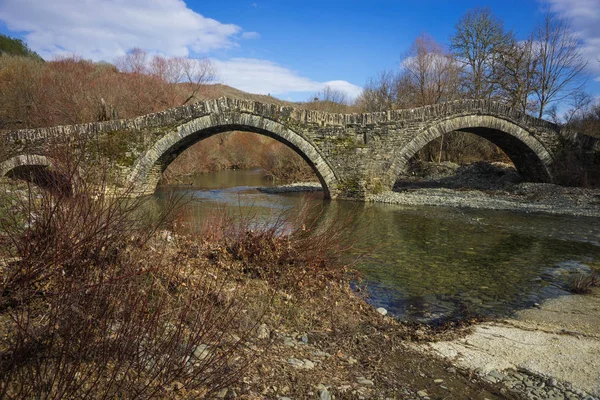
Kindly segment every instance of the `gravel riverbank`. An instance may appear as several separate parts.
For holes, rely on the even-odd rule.
[[[440,206],[514,211],[525,212],[538,212],[554,214],[600,217],[600,190],[562,187],[550,184],[522,183],[505,190],[486,191],[471,189],[462,190],[443,188],[432,188],[406,189],[396,192],[387,192],[369,197],[368,201],[374,202],[418,206]]]
[[[593,189],[573,187],[565,187],[552,184],[522,182],[514,168],[508,164],[479,162],[464,166],[451,163],[418,163],[398,180],[393,190],[368,197],[366,201],[413,206],[437,206],[529,212],[596,217],[600,217],[600,189]],[[257,189],[266,193],[282,193],[316,191],[323,190],[318,182],[301,182],[287,185]]]

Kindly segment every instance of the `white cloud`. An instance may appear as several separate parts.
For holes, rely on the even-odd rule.
[[[132,48],[137,47],[171,56],[188,56],[190,52],[206,53],[212,50],[236,46],[236,36],[247,34],[254,36],[251,32],[242,32],[241,28],[233,24],[226,24],[203,16],[188,8],[183,0],[54,0],[50,1],[30,0],[1,0],[0,5],[0,20],[5,22],[9,30],[16,32],[23,32],[25,40],[31,48],[45,58],[51,58],[56,55],[67,53],[73,53],[89,59],[110,61]]]
[[[257,32],[253,32],[249,31],[251,32],[243,32],[240,37],[242,38],[240,39],[256,39],[260,37],[260,34]]]
[[[600,4],[598,0],[545,0],[551,10],[571,20],[573,24],[573,28],[578,32],[582,41],[584,55],[588,61],[588,69],[592,74],[596,76],[596,81],[600,80]]]
[[[297,92],[317,92],[328,86],[346,93],[353,99],[359,95],[362,89],[355,85],[343,80],[334,80],[326,82],[318,82],[307,77],[301,76],[295,72],[270,61],[250,58],[234,58],[227,60],[211,59],[221,81],[225,84],[250,93],[278,95]]]
[[[102,60],[111,62],[131,49],[137,47],[144,49],[151,55],[157,54],[184,57],[197,54],[208,55],[214,50],[238,46],[240,40],[259,39],[260,33],[244,30],[235,24],[226,24],[204,16],[187,7],[184,0],[0,0],[0,21],[4,22],[10,31],[21,33],[28,45],[46,59],[65,54],[73,54],[96,61]],[[212,59],[216,71],[224,83],[242,90],[254,93],[272,94],[307,93],[320,91],[327,85],[347,93],[350,98],[355,98],[362,88],[345,81],[335,79],[328,82],[318,82],[267,60],[244,58],[234,58],[227,60]]]
[[[323,86],[328,86],[333,89],[338,90],[347,94],[349,98],[353,99],[353,100],[357,98],[360,94],[362,92],[362,88],[346,81],[342,80],[335,80],[331,81],[325,82],[324,81]]]

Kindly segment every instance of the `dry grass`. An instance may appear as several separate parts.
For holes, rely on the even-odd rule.
[[[580,273],[576,276],[570,284],[569,291],[576,294],[586,294],[591,292],[593,287],[600,287],[600,275],[597,271],[593,271],[587,274]]]

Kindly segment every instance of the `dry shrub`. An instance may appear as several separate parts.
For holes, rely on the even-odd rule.
[[[107,398],[206,397],[235,381],[241,372],[256,356],[256,352],[245,347],[246,340],[260,319],[240,330],[235,322],[244,304],[244,293],[223,274],[184,251],[186,247],[169,233],[155,234],[165,215],[151,219],[144,213],[142,200],[129,200],[127,191],[109,196],[106,189],[106,175],[100,173],[94,177],[105,179],[92,182],[89,172],[83,180],[78,175],[79,160],[63,148],[55,172],[63,173],[70,189],[35,191],[31,186],[21,194],[5,192],[0,200],[7,211],[0,218],[0,235],[7,244],[1,259],[0,308],[0,398]]]
[[[587,274],[583,274],[581,273],[576,276],[571,283],[569,289],[572,293],[579,294],[586,294],[591,292],[592,287],[596,287],[600,286],[600,277],[596,271],[592,271],[591,273]]]
[[[266,176],[274,180],[286,182],[293,182],[316,181],[316,177],[314,172],[304,159],[287,146],[281,143],[273,141],[264,151],[260,166],[265,172]]]
[[[181,105],[200,97],[205,88],[205,84],[213,79],[212,67],[207,60],[186,60],[178,58],[151,57],[143,55],[150,66],[137,71],[128,66],[137,53],[132,52],[119,61],[121,70],[109,63],[94,63],[75,56],[58,58],[44,63],[27,57],[0,55],[0,129],[15,129],[74,124],[120,118],[131,118]]]
[[[267,281],[275,288],[304,297],[323,289],[333,283],[345,282],[346,274],[349,270],[342,257],[352,246],[352,241],[346,233],[350,221],[337,216],[326,215],[323,208],[304,206],[300,209],[261,219],[255,215],[240,215],[227,208],[220,209],[203,220],[199,227],[179,227],[180,230],[197,230],[199,236],[212,245],[210,257],[219,258],[225,255],[235,261],[245,276]]]

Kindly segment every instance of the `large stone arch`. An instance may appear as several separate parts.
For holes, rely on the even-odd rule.
[[[282,124],[266,118],[252,114],[236,112],[228,112],[226,113],[217,113],[197,118],[181,125],[161,138],[136,160],[128,179],[134,186],[136,193],[150,194],[154,192],[162,173],[171,162],[180,154],[192,145],[215,134],[236,130],[253,132],[271,137],[287,145],[300,155],[313,169],[322,185],[326,197],[333,198],[338,195],[338,178],[331,167],[315,146],[301,135],[286,127]]]
[[[395,177],[407,169],[409,160],[420,150],[431,141],[451,132],[458,130],[475,134],[488,140],[504,151],[514,164],[518,171],[525,180],[536,182],[553,182],[551,169],[553,161],[553,156],[537,138],[521,126],[511,121],[491,115],[469,115],[450,118],[437,122],[421,131],[403,147],[391,169]]]

